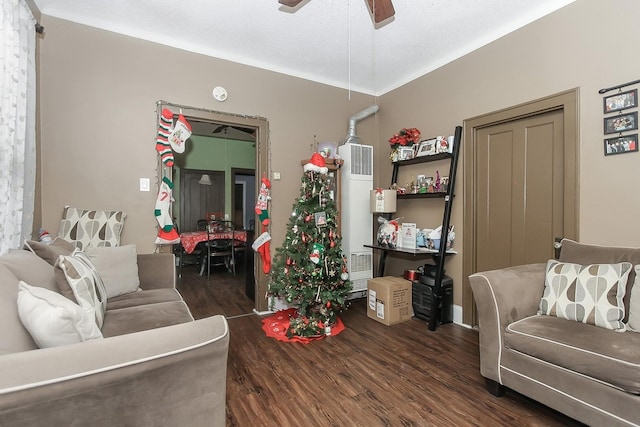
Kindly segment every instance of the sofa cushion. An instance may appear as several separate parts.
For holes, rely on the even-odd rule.
[[[106,291],[107,299],[140,290],[140,282],[138,274],[137,254],[135,245],[126,245],[117,247],[91,247],[87,248],[86,253],[89,257],[103,281]]]
[[[586,265],[587,264],[630,262],[633,266],[640,264],[640,248],[618,247],[613,247],[581,243],[568,239],[562,239],[562,246],[559,261]],[[622,321],[627,322],[629,317],[629,302],[631,295],[631,289],[635,281],[636,273],[632,270],[629,275],[627,282],[627,288],[624,299],[625,311],[625,317]]]
[[[98,283],[100,279],[97,273],[86,256],[78,252],[74,252],[71,256],[60,255],[54,267],[56,282],[62,295],[76,303],[86,311],[91,316],[95,318],[98,327],[102,327],[106,302],[106,298],[104,292]]]
[[[512,323],[506,328],[504,338],[506,347],[547,362],[604,382],[631,393],[640,394],[640,377],[638,373],[640,366],[640,334],[629,332],[615,333],[607,329],[550,316],[536,315]]]
[[[17,303],[19,279],[4,265],[0,264],[0,323],[2,330],[0,337],[0,355],[38,349],[30,334],[23,325],[19,317]],[[7,255],[0,257],[1,260]]]
[[[158,289],[142,290],[137,292],[121,295],[107,300],[107,311],[117,309],[157,303],[177,301],[182,301],[182,297],[175,288],[162,288]]]
[[[76,247],[73,244],[61,238],[57,238],[49,244],[42,242],[27,240],[24,244],[24,248],[34,253],[51,265],[53,266],[57,260],[59,255],[70,255]]]
[[[106,312],[102,332],[105,337],[111,337],[183,323],[192,321],[194,320],[189,310],[184,302],[167,302],[110,310]]]
[[[28,331],[39,348],[44,348],[72,344],[94,339],[102,338],[102,334],[97,326],[93,316],[89,315],[85,310],[67,298],[55,292],[46,289],[28,285],[20,280],[17,301],[18,311],[21,322]]]
[[[544,290],[539,307],[538,314],[550,315],[603,327],[608,329],[625,331],[626,327],[622,320],[625,314],[623,300],[626,289],[626,284],[629,273],[632,269],[632,265],[627,262],[616,264],[597,264],[583,265],[571,263],[564,263],[551,259],[547,264]]]
[[[4,265],[10,271],[20,280],[22,280],[34,286],[42,287],[57,292],[58,288],[53,274],[54,270],[53,266],[48,264],[47,262],[30,251],[22,250],[13,250],[8,253],[0,257],[0,265]],[[17,283],[16,281],[15,290],[17,297]]]
[[[106,246],[112,247],[120,245],[120,237],[124,224],[126,213],[119,211],[112,211],[81,209],[69,206],[65,206],[62,217],[58,234],[62,238],[74,244],[77,249],[84,250],[89,246],[99,247]]]

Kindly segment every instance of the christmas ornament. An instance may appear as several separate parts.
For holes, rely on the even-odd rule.
[[[341,279],[344,281],[345,281],[349,278],[349,274],[347,272],[343,272],[341,275]]]
[[[328,170],[324,157],[318,153],[314,153],[310,159],[309,163],[305,164],[303,168],[306,173],[310,171],[314,172],[318,172],[322,174],[327,174]]]
[[[311,261],[315,264],[318,264],[320,260],[323,250],[324,252],[324,248],[321,244],[317,243],[314,243],[312,249],[312,254],[311,252],[310,257]]]

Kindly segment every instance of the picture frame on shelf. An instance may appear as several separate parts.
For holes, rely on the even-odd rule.
[[[604,152],[605,156],[634,152],[638,152],[638,134],[631,134],[633,135],[628,135],[605,139],[604,142]]]
[[[604,118],[604,134],[609,134],[618,133],[626,131],[638,129],[638,111]]]
[[[425,140],[420,142],[418,150],[415,157],[419,157],[432,155],[436,154],[436,147],[437,139],[433,138],[435,139]]]
[[[638,90],[634,89],[628,91],[617,93],[613,95],[607,96],[603,98],[603,110],[605,114],[626,109],[633,108],[638,106],[637,98]]]
[[[412,159],[414,156],[414,148],[412,147],[400,147],[398,150],[398,159],[399,161]]]

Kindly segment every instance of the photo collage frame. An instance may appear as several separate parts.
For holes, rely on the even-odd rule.
[[[603,97],[603,112],[605,116],[603,120],[604,135],[618,134],[617,136],[604,139],[604,155],[624,154],[638,151],[638,133],[630,134],[622,134],[626,132],[638,130],[638,111],[627,111],[638,107],[638,89],[623,91],[621,89],[615,94]],[[609,115],[616,112],[618,114]]]

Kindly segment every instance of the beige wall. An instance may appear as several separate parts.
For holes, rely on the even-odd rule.
[[[575,88],[579,88],[580,179],[579,184],[579,237],[583,242],[632,246],[639,246],[636,214],[640,209],[637,184],[640,180],[639,153],[604,157],[603,152],[603,101],[599,89],[639,79],[640,58],[632,48],[617,48],[640,40],[640,29],[636,23],[640,12],[640,2],[633,0],[617,0],[604,2],[597,0],[579,0],[574,3],[456,61],[381,97],[379,114],[381,142],[402,127],[418,127],[426,136],[451,135],[454,127],[469,118]],[[461,248],[463,230],[462,225],[462,162],[459,163],[457,190],[452,220],[457,232],[456,239]],[[462,256],[458,255],[447,262],[447,274],[454,278],[454,302],[461,305]],[[377,181],[387,186],[392,168],[383,156],[377,155]],[[406,213],[405,218],[420,218],[417,223],[428,221],[415,204]],[[400,274],[405,266],[398,264],[393,267],[387,263],[389,273]],[[441,213],[436,211],[437,217],[429,223],[438,223]]]
[[[40,84],[42,167],[42,225],[54,234],[58,229],[60,215],[65,204],[86,208],[125,210],[128,214],[121,241],[136,244],[139,252],[155,251],[156,220],[153,213],[157,190],[154,184],[151,192],[139,192],[139,177],[156,177],[157,155],[154,147],[157,128],[155,107],[158,100],[244,115],[265,117],[269,123],[271,147],[270,170],[280,172],[283,180],[273,182],[271,213],[273,219],[272,234],[274,242],[282,242],[293,202],[298,195],[302,170],[299,160],[309,158],[314,139],[340,141],[346,137],[348,117],[376,102],[373,97],[351,92],[351,101],[345,90],[200,55],[45,16],[46,36],[40,42]],[[221,104],[212,98],[211,91],[217,85],[225,86],[229,94],[228,100]],[[374,118],[360,124],[359,130],[369,141],[376,124]]]
[[[342,141],[349,116],[376,102],[376,98],[352,93],[349,101],[347,91],[182,51],[47,17],[43,19],[48,35],[40,42],[40,99],[42,159],[42,225],[55,232],[63,204],[94,208],[123,209],[129,213],[122,241],[137,244],[141,252],[154,251],[155,224],[153,214],[156,192],[139,193],[138,177],[155,177],[156,158],[154,144],[156,125],[155,102],[160,99],[176,103],[268,118],[271,144],[270,170],[282,173],[282,181],[273,182],[271,212],[275,247],[282,241],[291,207],[298,194],[301,171],[298,160],[308,157],[313,139]],[[633,0],[580,0],[456,61],[379,98],[380,113],[358,124],[358,134],[375,147],[375,185],[389,186],[391,173],[386,139],[403,127],[419,127],[425,136],[448,135],[465,119],[578,87],[580,94],[580,145],[579,234],[583,242],[639,246],[635,212],[640,211],[638,153],[603,157],[602,98],[598,89],[638,79],[640,59],[634,52],[635,42],[640,39],[636,18],[640,13],[640,2]],[[417,203],[404,212],[405,220],[425,226],[441,221],[441,210],[427,212]],[[446,272],[455,279],[454,302],[461,305],[462,253],[449,261]],[[453,219],[459,244],[462,240],[462,165],[461,161]],[[210,90],[218,84],[227,87],[230,99],[222,105],[213,101]],[[406,266],[402,263],[387,263],[387,273],[400,274]]]

